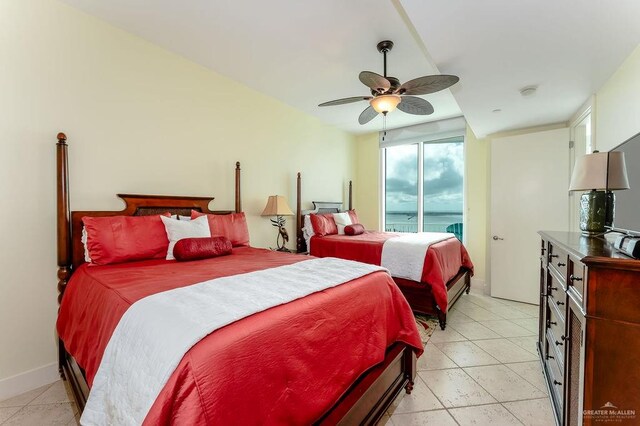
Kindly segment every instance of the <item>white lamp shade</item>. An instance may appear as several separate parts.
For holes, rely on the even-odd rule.
[[[596,152],[594,153],[585,155],[577,159],[572,174],[569,190],[574,191],[603,190],[621,190],[630,188],[627,175],[624,152]]]
[[[262,216],[290,216],[294,215],[287,203],[285,196],[276,195],[268,197],[267,203],[261,215]]]

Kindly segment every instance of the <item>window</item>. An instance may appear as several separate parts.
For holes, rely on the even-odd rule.
[[[391,232],[416,232],[420,229],[426,232],[453,232],[461,241],[463,237],[464,173],[464,140],[461,136],[442,140],[387,147],[383,148],[384,204],[384,230]]]

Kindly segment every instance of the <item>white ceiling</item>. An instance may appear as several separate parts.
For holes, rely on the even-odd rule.
[[[356,77],[362,69],[382,73],[382,55],[374,48],[379,41],[390,38],[396,45],[388,57],[388,72],[402,81],[439,72],[459,75],[462,81],[449,90],[425,96],[437,111],[429,117],[408,115],[399,111],[388,114],[387,127],[392,128],[461,115],[461,110],[478,136],[506,130],[565,121],[598,89],[640,42],[640,0],[446,0],[328,0],[314,1],[272,0],[268,1],[194,0],[183,2],[172,0],[62,0],[67,3],[312,115],[329,124],[354,133],[374,131],[383,128],[380,116],[362,127],[356,121],[367,102],[318,109],[318,103],[338,98],[370,94]],[[518,89],[531,84],[540,86],[535,97],[521,98]]]

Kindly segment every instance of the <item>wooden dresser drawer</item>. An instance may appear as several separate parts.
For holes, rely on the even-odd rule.
[[[574,291],[581,305],[583,304],[585,289],[585,285],[586,269],[584,265],[579,261],[575,260],[570,257],[569,260],[568,270],[569,274],[568,281],[568,288],[573,288]]]
[[[563,285],[566,289],[566,284],[568,260],[569,259],[568,252],[558,247],[551,242],[549,242],[548,247],[548,263],[559,275],[563,281]]]
[[[562,412],[563,403],[564,387],[564,369],[556,362],[557,358],[555,359],[546,359],[545,361],[547,373],[549,376],[549,386],[552,391],[552,396]],[[547,348],[553,353],[555,353],[553,349],[551,347]],[[551,342],[547,342],[548,346],[553,344]]]
[[[556,359],[561,366],[564,365],[564,361],[565,331],[565,322],[558,310],[551,302],[548,307],[547,332],[547,337],[552,348],[556,355]]]
[[[549,304],[553,304],[558,310],[560,314],[563,324],[565,320],[566,300],[566,293],[560,283],[553,274],[549,274],[548,279],[547,294],[549,299],[548,302]]]

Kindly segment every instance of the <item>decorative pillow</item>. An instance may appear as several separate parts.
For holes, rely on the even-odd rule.
[[[171,214],[165,213],[164,215],[138,216],[83,217],[82,219],[87,236],[86,243],[88,254],[92,264],[103,265],[139,260],[165,258],[169,242],[161,217],[169,218]]]
[[[223,236],[229,239],[234,247],[243,246],[249,246],[249,241],[250,241],[248,228],[245,215],[243,212],[239,213],[234,213],[223,215],[206,214],[193,210],[191,212],[191,218],[194,219],[205,215],[208,219],[210,230],[212,236]]]
[[[204,237],[211,237],[211,233],[209,227],[206,217],[203,217],[187,221],[183,221],[172,219],[173,218],[162,217],[161,219],[164,224],[166,232],[169,242],[166,254],[166,259],[171,260],[175,259],[173,252],[173,248],[178,241],[185,238]]]
[[[335,213],[332,215],[336,224],[338,233],[340,235],[344,235],[344,230],[345,226],[350,225],[353,223],[350,215],[348,212],[343,212],[341,213]]]
[[[232,254],[232,244],[228,238],[219,236],[220,237],[198,238],[185,238],[177,241],[173,249],[173,254],[177,261],[185,261],[198,260]]]
[[[358,219],[358,218],[357,214],[355,210],[350,210],[346,213],[348,213],[351,219],[351,223],[354,224],[359,224],[360,222]]]
[[[310,214],[310,218],[314,233],[314,235],[322,236],[327,235],[337,234],[338,230],[337,226],[332,214]]]
[[[360,224],[357,223],[352,225],[348,225],[344,228],[345,234],[351,236],[363,234],[365,231],[364,225]]]

